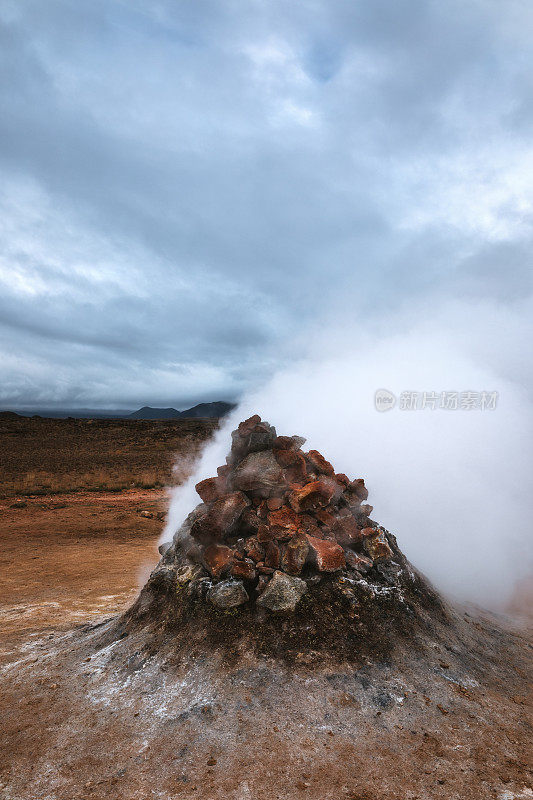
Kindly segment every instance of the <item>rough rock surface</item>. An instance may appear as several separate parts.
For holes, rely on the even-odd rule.
[[[307,589],[306,582],[298,578],[287,575],[279,571],[275,571],[273,577],[259,597],[257,603],[273,612],[292,612]]]
[[[207,599],[215,605],[221,608],[230,608],[241,605],[248,600],[248,596],[241,581],[227,580],[214,585],[207,593]]]
[[[366,487],[344,475],[319,475],[340,485],[327,504],[295,512],[286,495],[319,478],[295,437],[275,437],[272,427],[256,418],[241,425],[227,464],[217,470],[220,481],[199,487],[203,502],[190,514],[129,612],[22,642],[20,649],[2,649],[0,703],[4,709],[0,756],[0,795],[7,798],[65,800],[144,800],[149,797],[186,800],[344,800],[468,800],[524,800],[531,797],[531,725],[526,704],[530,685],[531,643],[524,633],[508,626],[503,618],[445,605],[402,556],[394,537],[369,520]],[[251,452],[295,452],[295,462],[283,456],[285,481],[266,499],[251,493],[240,515],[228,514],[220,525],[213,504],[236,491],[230,479],[251,445]],[[346,565],[333,571],[320,570],[310,549],[308,536],[342,551]],[[196,522],[212,515],[215,538],[190,536]],[[306,587],[292,609],[278,610],[280,599]],[[306,475],[297,482],[289,471],[304,459]],[[267,607],[268,596],[279,599],[275,610]]]
[[[446,620],[446,607],[428,584],[413,568],[399,550],[395,537],[368,516],[372,512],[364,480],[336,473],[333,465],[317,450],[302,451],[305,440],[297,436],[278,436],[275,429],[256,415],[242,422],[232,434],[231,449],[225,464],[217,468],[217,475],[200,481],[196,487],[201,500],[175,535],[133,608],[124,616],[128,625],[151,624],[178,629],[185,635],[210,641],[212,646],[230,651],[245,639],[260,651],[291,659],[295,646],[301,651],[334,652],[349,660],[366,652],[382,656],[393,648],[396,634],[413,638],[418,627]]]

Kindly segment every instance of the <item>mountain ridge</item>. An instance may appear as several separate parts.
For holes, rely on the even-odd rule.
[[[217,418],[227,415],[235,406],[235,404],[222,401],[212,401],[214,402],[201,403],[183,411],[180,411],[174,408],[160,408],[145,406],[138,410],[128,415],[128,419],[173,419],[196,418]]]

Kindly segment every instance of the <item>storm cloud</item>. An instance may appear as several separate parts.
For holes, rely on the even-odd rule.
[[[506,321],[520,316],[531,289],[533,171],[531,69],[532,5],[526,1],[345,0],[224,2],[153,2],[4,0],[0,9],[0,330],[1,406],[133,407],[145,403],[182,407],[204,400],[238,398],[294,359],[307,333],[342,317],[350,324],[368,319],[379,329],[399,310],[469,299],[502,307]]]

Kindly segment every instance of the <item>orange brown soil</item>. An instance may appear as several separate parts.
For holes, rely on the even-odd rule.
[[[2,631],[0,662],[0,797],[4,800],[220,800],[471,800],[524,800],[533,796],[530,767],[531,718],[528,693],[532,649],[530,637],[504,619],[477,612],[456,612],[453,638],[444,633],[411,649],[402,645],[386,659],[361,659],[361,663],[313,662],[308,653],[291,666],[247,650],[191,654],[169,634],[156,635],[141,629],[117,638],[118,615],[133,602],[151,567],[158,561],[157,543],[163,524],[156,515],[166,507],[165,491],[132,489],[118,493],[88,492],[27,498],[25,507],[12,507],[13,499],[0,502],[0,624]],[[140,511],[151,511],[153,518],[141,517]]]
[[[45,496],[28,500],[26,507],[12,508],[10,501],[0,501],[0,626],[2,633],[0,661],[13,644],[42,631],[68,627],[103,614],[113,614],[125,608],[132,602],[150,570],[158,562],[157,541],[164,523],[155,515],[164,513],[167,501],[166,491],[160,490],[129,490],[119,493],[79,493],[68,495]],[[154,514],[152,518],[141,517],[141,510]]]
[[[119,491],[131,487],[148,488],[167,485],[183,478],[191,459],[197,452],[200,445],[207,440],[218,425],[218,420],[115,420],[23,418],[8,419],[0,413],[0,498],[90,490],[95,491],[110,490]],[[177,472],[173,472],[176,455],[183,457],[184,461]]]

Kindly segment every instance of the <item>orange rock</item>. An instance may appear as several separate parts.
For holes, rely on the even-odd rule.
[[[253,561],[246,559],[243,561],[235,561],[231,568],[231,575],[236,578],[244,580],[254,580],[257,576],[257,572]]]
[[[234,554],[232,549],[226,546],[217,544],[210,544],[204,550],[203,555],[203,559],[206,567],[213,577],[220,577],[224,572],[229,571],[233,563]]]
[[[196,484],[195,488],[202,501],[206,503],[212,503],[223,494],[225,486],[225,482],[219,478],[212,477],[203,480]]]
[[[277,436],[273,443],[273,450],[287,450],[294,449],[295,441],[289,436]]]
[[[321,453],[315,450],[311,450],[306,454],[307,460],[310,464],[314,472],[330,476],[334,476],[335,474],[334,469],[330,462],[327,461]]]
[[[256,414],[241,422],[238,426],[237,430],[240,435],[245,436],[251,432],[255,426],[261,422],[261,417]]]
[[[310,550],[309,553],[319,571],[324,572],[333,572],[343,568],[345,565],[345,557],[343,549],[336,543],[307,535]]]
[[[311,510],[327,506],[336,493],[335,482],[331,481],[326,478],[321,478],[305,485],[300,489],[292,492],[289,496],[289,501],[293,509],[297,512],[304,510]]]
[[[298,516],[293,509],[283,505],[282,507],[269,513],[268,516],[268,523],[275,537],[281,539],[288,538],[300,528],[300,522]]]
[[[317,520],[329,529],[333,529],[337,521],[336,517],[328,511],[324,509],[317,509],[314,514]]]
[[[285,470],[288,482],[291,483],[305,480],[307,473],[306,463],[303,455],[299,452],[292,450],[275,449],[273,452],[278,464]]]

